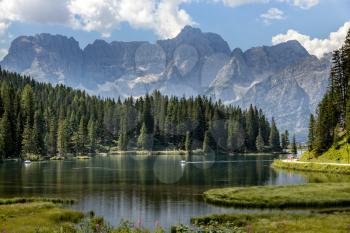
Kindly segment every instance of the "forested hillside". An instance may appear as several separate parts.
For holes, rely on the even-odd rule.
[[[341,145],[338,143],[348,144],[350,137],[350,94],[349,90],[350,86],[350,31],[349,31],[344,44],[339,50],[334,51],[332,61],[333,62],[330,74],[328,91],[319,105],[317,115],[316,117],[311,114],[309,128],[309,151],[313,151],[316,157],[327,151],[333,146],[338,150]]]
[[[29,155],[50,156],[72,154],[92,153],[107,149],[112,146],[118,146],[119,150],[146,150],[179,149],[190,151],[197,149],[205,151],[228,152],[259,151],[280,151],[280,144],[279,133],[274,120],[270,123],[261,111],[251,106],[247,111],[231,106],[226,106],[218,102],[213,102],[209,99],[201,96],[189,99],[163,96],[158,92],[138,98],[128,98],[123,101],[89,96],[85,92],[60,85],[54,87],[50,84],[39,83],[27,77],[23,77],[15,73],[0,70],[0,152],[1,158],[25,157]]]

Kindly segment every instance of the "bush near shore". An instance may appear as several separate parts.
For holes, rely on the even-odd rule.
[[[241,233],[246,232],[263,232],[286,233],[284,232],[293,233],[308,233],[312,232],[323,233],[327,233],[331,232],[334,233],[349,232],[350,228],[350,212],[336,212],[327,214],[315,213],[295,214],[278,211],[277,212],[267,213],[233,214],[219,214],[192,218],[191,222],[195,227],[197,229],[181,226],[177,228],[173,226],[173,232],[191,233],[198,232],[206,233],[219,232]]]

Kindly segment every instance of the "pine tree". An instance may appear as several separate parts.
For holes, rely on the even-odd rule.
[[[88,131],[89,147],[89,151],[91,152],[95,152],[96,148],[96,127],[95,123],[93,119],[90,119],[88,123]]]
[[[1,95],[3,107],[2,111],[4,112],[3,117],[5,116],[4,122],[7,122],[6,131],[6,145],[5,149],[6,157],[11,157],[15,155],[18,151],[16,147],[20,142],[16,141],[17,138],[17,140],[21,140],[21,136],[20,135],[16,136],[16,116],[14,115],[15,111],[14,102],[15,96],[15,92],[11,83],[6,82],[5,81],[1,87]]]
[[[71,140],[73,145],[74,151],[76,153],[84,153],[86,150],[87,139],[86,141],[87,135],[84,120],[84,119],[82,116],[79,122],[79,124],[78,131],[74,132]]]
[[[287,149],[288,145],[286,139],[285,133],[282,133],[281,136],[281,149]]]
[[[228,150],[232,152],[243,152],[245,148],[245,133],[242,124],[238,121],[234,120],[229,123],[228,136],[228,140],[227,144],[228,146]]]
[[[47,150],[49,155],[55,156],[57,152],[57,129],[58,125],[54,116],[50,116],[48,120],[49,120],[49,129],[47,135]]]
[[[257,117],[255,113],[254,109],[252,105],[250,105],[250,107],[247,113],[246,120],[246,129],[247,135],[246,133],[247,139],[247,146],[249,150],[254,151],[256,148],[256,138],[259,132],[258,122],[257,121]]]
[[[350,135],[350,95],[349,97],[346,104],[346,115],[345,122],[346,130],[349,137]]]
[[[287,130],[286,129],[284,134],[285,136],[285,143],[286,145],[284,149],[287,149],[290,143],[289,138],[289,131]]]
[[[8,136],[11,135],[11,129],[9,128],[10,124],[9,125],[9,120],[7,112],[5,112],[2,117],[0,123],[0,160],[11,156],[11,148],[8,146],[12,144],[11,139],[12,138]]]
[[[127,150],[128,142],[128,137],[126,133],[122,132],[120,132],[120,134],[118,138],[118,149],[121,151],[125,151]]]
[[[209,130],[205,131],[205,134],[203,142],[203,152],[207,153],[208,152],[210,151],[209,142],[209,131],[207,131]]]
[[[260,129],[259,132],[259,133],[256,139],[256,147],[258,152],[263,152],[264,150],[264,145],[265,147],[264,142],[264,140]]]
[[[153,134],[153,130],[154,126],[153,118],[151,110],[151,100],[149,96],[147,94],[145,98],[143,117],[143,121],[145,125],[146,133],[150,135]]]
[[[69,144],[68,125],[67,120],[62,120],[62,118],[59,122],[58,126],[57,137],[57,149],[60,156],[64,156],[68,152]]]
[[[285,132],[281,134],[281,148],[283,149],[287,149],[290,143],[289,140],[289,134],[288,130],[285,130]]]
[[[27,120],[27,121],[24,127],[24,129],[22,137],[22,154],[23,156],[27,156],[29,154],[34,153],[33,144],[32,138],[33,140],[32,134],[32,130],[30,126],[30,121],[28,117]]]
[[[138,147],[144,150],[152,150],[153,144],[153,140],[152,135],[148,134],[147,133],[147,128],[145,123],[143,123],[140,134],[138,138]]]
[[[186,132],[185,143],[185,149],[188,153],[192,153],[192,137],[190,132],[188,131]]]
[[[281,150],[280,143],[280,138],[278,130],[276,126],[276,124],[274,118],[272,118],[272,121],[270,134],[269,141],[271,150],[276,152]]]
[[[308,141],[308,150],[311,151],[314,149],[315,137],[315,121],[314,116],[312,113],[310,116],[309,124]]]
[[[297,147],[295,135],[293,135],[292,144],[292,152],[291,150],[292,154],[297,155]]]
[[[34,94],[32,90],[32,88],[28,83],[24,88],[22,93],[21,100],[21,104],[22,110],[24,115],[23,116],[25,120],[29,127],[32,127],[33,123],[34,111]]]
[[[317,154],[321,154],[327,150],[331,146],[333,138],[330,132],[334,133],[334,129],[332,125],[333,123],[333,119],[332,115],[333,113],[332,109],[329,108],[330,105],[329,94],[326,94],[319,106],[317,123],[315,127],[316,128],[315,141],[314,147]]]
[[[212,134],[215,141],[215,145],[216,144],[214,148],[216,148],[216,152],[218,152],[225,151],[227,148],[227,138],[226,134],[227,132],[225,128],[225,117],[222,111],[221,112],[219,108],[216,108],[214,111],[213,121],[211,131],[211,136]]]
[[[46,151],[44,141],[44,124],[41,113],[38,111],[36,111],[34,117],[34,122],[32,132],[32,137],[31,141],[33,144],[33,153],[37,155],[45,155]]]
[[[342,50],[336,50],[333,54],[332,60],[333,62],[331,70],[331,77],[330,97],[332,102],[334,106],[337,110],[338,112],[337,116],[339,121],[340,128],[344,128],[345,123],[346,105],[346,100],[348,96],[348,83],[349,79],[348,78],[345,74],[343,65],[344,61],[344,57],[341,51]]]

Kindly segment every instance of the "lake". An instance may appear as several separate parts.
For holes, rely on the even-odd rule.
[[[204,202],[202,198],[203,191],[217,187],[287,184],[294,184],[310,182],[342,181],[350,178],[346,176],[333,176],[321,174],[294,173],[273,170],[270,166],[273,159],[279,155],[270,155],[256,156],[250,155],[224,156],[192,157],[189,163],[181,164],[183,157],[171,155],[157,156],[115,155],[107,157],[95,157],[89,160],[44,161],[26,165],[19,161],[7,161],[0,164],[0,197],[37,196],[71,198],[79,200],[72,208],[85,212],[92,210],[98,215],[104,216],[114,226],[122,220],[129,220],[152,229],[157,224],[167,228],[178,223],[188,224],[191,217],[205,214],[231,212],[240,212],[249,210],[237,210],[215,207]]]

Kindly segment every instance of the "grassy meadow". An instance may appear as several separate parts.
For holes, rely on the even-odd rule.
[[[246,208],[320,208],[340,206],[343,207],[350,206],[350,183],[317,183],[313,184],[297,185],[275,186],[239,187],[232,188],[214,189],[204,192],[204,199],[209,203],[222,206]]]

